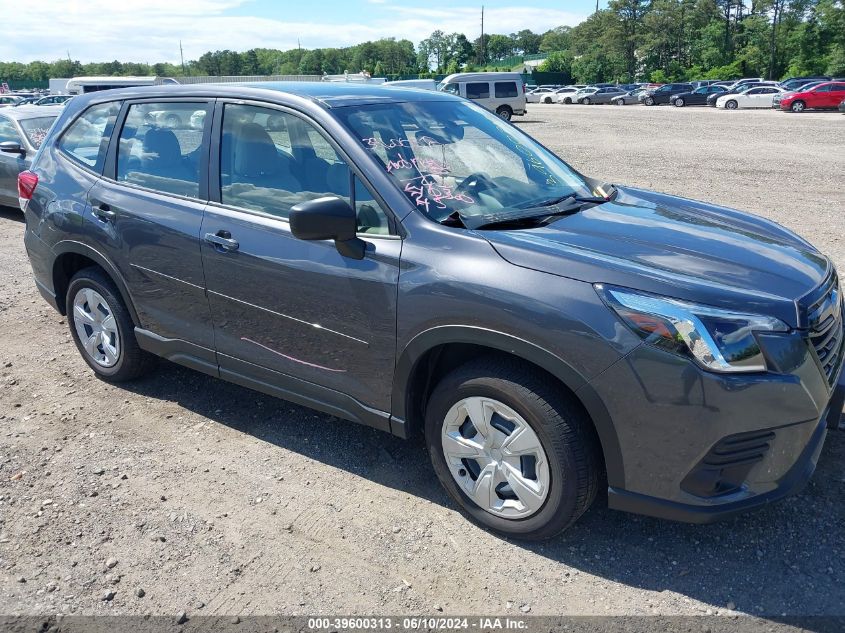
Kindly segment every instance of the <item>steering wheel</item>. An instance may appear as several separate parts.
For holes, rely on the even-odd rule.
[[[495,188],[495,184],[488,176],[481,172],[474,172],[463,179],[461,183],[454,189],[456,193],[477,191],[481,191],[488,189]]]

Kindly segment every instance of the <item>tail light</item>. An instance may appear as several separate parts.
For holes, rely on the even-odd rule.
[[[38,183],[38,175],[31,171],[27,170],[22,172],[18,175],[18,193],[19,197],[25,200],[30,200],[32,197]]]
[[[523,90],[523,94],[526,94],[526,85],[524,82],[522,85]]]

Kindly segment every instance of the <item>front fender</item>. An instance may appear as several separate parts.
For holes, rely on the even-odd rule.
[[[449,325],[430,328],[416,335],[406,346],[399,357],[394,375],[391,416],[394,433],[406,437],[410,435],[410,429],[406,428],[409,411],[410,384],[421,360],[430,350],[445,344],[472,344],[504,352],[522,359],[547,371],[572,391],[591,418],[600,440],[605,460],[609,485],[620,485],[624,482],[622,458],[613,422],[602,400],[585,378],[563,359],[530,342],[515,336],[481,327]]]

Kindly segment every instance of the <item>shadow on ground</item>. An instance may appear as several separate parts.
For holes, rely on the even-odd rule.
[[[844,496],[845,432],[831,431],[814,478],[801,494],[744,516],[709,526],[687,525],[609,511],[601,498],[575,526],[554,540],[538,544],[510,542],[510,546],[524,549],[608,580],[655,592],[672,591],[721,608],[733,602],[739,610],[757,615],[841,615],[845,598],[845,515]],[[141,395],[174,402],[213,421],[358,476],[449,507],[455,506],[442,490],[431,469],[421,441],[405,441],[375,430],[328,416],[163,362],[155,375],[125,386]]]

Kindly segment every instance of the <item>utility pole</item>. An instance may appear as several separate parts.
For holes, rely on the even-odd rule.
[[[187,76],[185,65],[183,51],[182,43],[180,39],[179,43],[180,51],[181,67],[182,65],[183,75]]]
[[[599,11],[599,0],[596,0],[596,13],[600,12]]]
[[[479,63],[483,65],[485,63],[484,40],[484,7],[482,4],[481,11],[481,33],[479,51]]]

